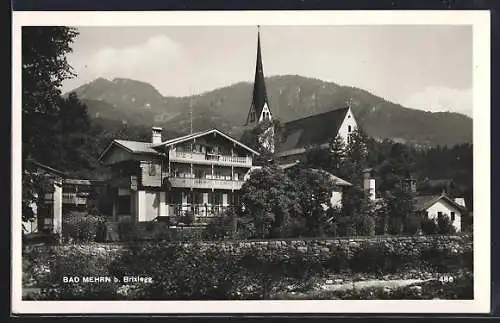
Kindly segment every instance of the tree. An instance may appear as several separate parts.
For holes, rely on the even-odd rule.
[[[32,158],[44,162],[56,157],[57,151],[54,147],[54,138],[56,134],[53,126],[56,122],[60,107],[58,103],[61,92],[60,88],[63,81],[74,76],[71,67],[67,62],[66,55],[72,51],[70,46],[77,34],[76,29],[65,27],[22,27],[22,34],[22,139],[23,173],[22,184],[23,188],[22,201],[23,220],[31,220],[34,214],[31,206],[32,202],[37,202],[38,188],[46,186],[43,179],[27,164],[27,159]]]
[[[43,162],[47,149],[51,147],[52,129],[60,109],[59,103],[61,92],[60,88],[63,81],[74,76],[71,67],[67,61],[66,55],[72,51],[70,45],[78,33],[74,28],[62,27],[22,27],[22,106],[23,128],[23,157],[32,157]]]
[[[259,123],[255,127],[245,130],[240,141],[246,145],[254,149],[261,154],[253,161],[257,165],[267,165],[271,163],[274,163],[278,160],[276,155],[280,148],[282,142],[283,124],[277,119],[271,120],[265,120]]]
[[[412,220],[415,214],[413,206],[413,192],[397,187],[385,196],[385,204],[386,208],[385,211],[387,215],[389,223],[388,226],[388,230],[390,234],[394,234],[409,233],[411,230],[407,224]]]
[[[355,185],[361,186],[363,182],[363,170],[367,168],[367,159],[368,155],[367,142],[367,136],[360,129],[356,129],[356,130],[349,134],[348,143],[345,150],[345,159],[343,164],[343,168],[345,173],[346,179]]]
[[[346,148],[344,143],[341,137],[337,135],[329,141],[329,146],[328,148],[320,146],[313,146],[308,148],[305,153],[305,163],[308,167],[324,169],[325,170],[340,177],[344,177],[345,173],[343,167],[346,155]]]
[[[342,197],[342,216],[339,220],[339,233],[346,236],[353,235],[375,235],[375,205],[369,198],[364,191],[355,186],[344,189]]]
[[[312,237],[320,237],[325,234],[325,230],[328,225],[328,218],[326,210],[332,207],[330,201],[332,189],[334,188],[333,184],[328,177],[329,175],[324,172],[313,169],[296,168],[291,171],[290,176],[295,184],[295,189],[297,190],[302,213],[305,221],[305,235]]]
[[[284,237],[291,231],[298,220],[298,214],[300,214],[299,200],[293,183],[283,171],[276,166],[266,166],[253,172],[250,177],[243,185],[241,191],[241,200],[243,208],[241,216],[255,228],[255,234],[257,238],[278,237]]]

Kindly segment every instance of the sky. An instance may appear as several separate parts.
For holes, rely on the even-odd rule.
[[[410,108],[432,111],[450,111],[462,113],[472,117],[472,83],[473,75],[472,38],[472,27],[456,25],[375,25],[371,26],[260,26],[264,72],[266,76],[294,74],[361,88],[386,99]],[[74,51],[67,58],[77,77],[63,83],[63,91],[67,92],[99,77],[110,79],[121,77],[151,83],[163,96],[182,96],[201,93],[243,81],[252,82],[254,78],[257,36],[257,26],[166,26],[136,27],[79,27],[79,34],[72,45]]]

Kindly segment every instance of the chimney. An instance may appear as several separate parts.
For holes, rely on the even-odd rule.
[[[456,198],[455,197],[454,202],[461,206],[465,208],[466,207],[465,203],[465,199],[463,198]]]
[[[364,173],[363,188],[365,192],[368,196],[371,201],[374,201],[376,198],[375,184],[375,180],[372,175],[372,169],[366,169],[362,172]]]
[[[402,189],[408,192],[415,193],[416,193],[416,179],[415,179],[411,176],[407,177],[409,178],[403,179],[401,181],[401,185]]]
[[[162,141],[162,128],[160,127],[152,127],[152,143],[155,144],[160,144]]]

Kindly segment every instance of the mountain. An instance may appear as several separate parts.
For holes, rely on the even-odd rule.
[[[446,112],[429,112],[407,108],[391,102],[361,89],[294,75],[266,77],[266,82],[270,105],[274,117],[284,122],[344,107],[347,100],[351,99],[353,112],[361,126],[369,136],[382,140],[386,138],[401,142],[407,142],[425,146],[448,145],[463,143],[472,143],[472,119],[461,114]],[[72,90],[86,103],[91,118],[95,120],[120,120],[133,125],[151,127],[153,124],[180,133],[187,133],[190,129],[190,111],[192,111],[193,130],[197,131],[215,127],[239,137],[245,129],[244,125],[251,102],[252,83],[242,82],[190,97],[163,97],[151,84],[123,78],[111,80],[100,78]]]

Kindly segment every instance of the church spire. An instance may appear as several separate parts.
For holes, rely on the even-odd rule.
[[[260,34],[260,26],[258,26],[257,49],[256,67],[255,74],[253,93],[252,101],[246,124],[250,124],[259,122],[263,120],[271,120],[271,112],[270,112],[263,69],[261,49]]]

